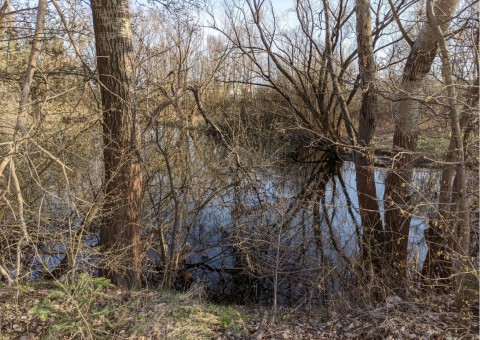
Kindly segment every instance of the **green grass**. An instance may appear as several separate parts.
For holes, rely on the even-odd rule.
[[[239,308],[232,306],[225,306],[212,304],[208,304],[207,311],[217,317],[220,323],[221,328],[225,330],[239,335],[243,334],[247,334],[248,331],[246,325],[248,319],[245,313]]]
[[[426,153],[430,155],[438,156],[442,156],[446,153],[449,143],[449,137],[439,133],[437,135],[429,134],[420,135],[418,140],[417,151]]]
[[[449,142],[449,136],[442,132],[428,131],[421,131],[418,138],[417,151],[425,154],[430,157],[442,157],[446,152],[448,148]],[[388,150],[392,148],[393,134],[385,134],[381,135],[377,135],[375,138],[375,144],[376,148]]]
[[[30,284],[17,287],[1,287],[0,300],[4,308],[0,311],[0,319],[9,324],[16,324],[17,330],[21,326],[22,332],[11,328],[4,335],[0,329],[0,338],[18,338],[25,329],[32,329],[31,325],[35,325],[35,338],[57,339],[74,337],[102,339],[115,338],[135,339],[147,335],[153,338],[170,339],[209,339],[217,337],[227,330],[246,337],[244,317],[241,307],[223,306],[208,303],[190,292],[184,294],[166,290],[148,291],[122,291],[109,287],[108,282],[82,276],[81,281],[72,286]]]

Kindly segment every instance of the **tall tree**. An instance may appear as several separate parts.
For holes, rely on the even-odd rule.
[[[452,251],[456,251],[458,246],[457,242],[459,239],[456,233],[455,212],[462,214],[462,210],[457,208],[455,200],[460,200],[458,189],[454,187],[454,183],[462,184],[455,180],[456,164],[461,165],[458,160],[457,137],[455,133],[452,133],[448,149],[440,178],[440,185],[438,206],[439,208],[425,233],[426,241],[428,248],[426,257],[422,271],[422,275],[429,283],[442,286],[450,281],[452,277],[452,260],[453,256]],[[477,114],[479,97],[479,77],[469,87],[467,94],[467,100],[459,114],[459,122],[464,148],[470,132],[473,128],[473,124],[474,119]],[[465,221],[457,221],[460,222],[465,224]],[[463,252],[461,247],[459,253]],[[460,228],[464,230],[469,228]]]
[[[452,63],[443,32],[437,20],[437,12],[434,11],[431,1],[427,0],[427,14],[429,21],[438,43],[442,65],[442,76],[447,89],[449,109],[449,114],[455,153],[455,161],[457,162],[456,173],[459,217],[458,226],[458,254],[460,258],[455,264],[456,274],[457,274],[455,287],[456,292],[455,301],[458,307],[461,307],[464,301],[463,293],[468,271],[468,261],[470,241],[469,207],[467,195],[467,188],[464,145],[463,140],[463,133],[460,122],[460,116],[457,107],[456,99],[457,97],[453,78]]]
[[[408,239],[412,208],[410,204],[410,199],[412,191],[411,186],[416,147],[418,135],[420,110],[423,104],[422,98],[424,94],[424,81],[432,65],[437,52],[437,38],[429,22],[425,22],[417,38],[412,46],[404,68],[400,87],[401,91],[397,96],[398,101],[395,110],[395,128],[393,142],[393,147],[396,154],[392,168],[386,179],[385,201],[386,207],[385,218],[387,235],[386,250],[391,257],[388,262],[392,267],[393,272],[400,278],[406,276],[406,267]],[[438,22],[443,32],[447,30],[453,14],[457,8],[458,0],[439,0],[435,5],[435,11]],[[398,286],[398,280],[394,284]]]
[[[375,133],[376,121],[376,113],[378,101],[375,91],[376,86],[375,81],[377,71],[375,64],[373,46],[370,10],[370,0],[356,0],[356,14],[357,48],[360,80],[362,89],[362,98],[359,116],[359,124],[357,142],[359,147],[355,153],[356,175],[356,182],[360,212],[364,236],[364,243],[362,248],[364,263],[373,265],[375,272],[380,272],[382,253],[380,248],[382,233],[382,224],[376,192],[376,187],[374,179],[374,155],[371,148],[372,139]]]
[[[92,7],[98,69],[101,88],[103,119],[105,179],[105,212],[100,231],[100,243],[104,252],[113,256],[105,257],[116,261],[103,261],[102,273],[120,286],[132,288],[139,287],[141,283],[140,275],[141,271],[140,214],[141,209],[142,177],[138,156],[139,138],[134,101],[133,77],[134,73],[134,61],[128,0],[91,0]]]

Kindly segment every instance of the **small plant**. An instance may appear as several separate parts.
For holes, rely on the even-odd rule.
[[[233,320],[231,315],[229,314],[222,314],[220,317],[220,322],[222,327],[226,328],[230,326],[232,324]]]
[[[208,311],[213,314],[217,316],[221,326],[224,328],[229,328],[239,323],[243,323],[243,315],[241,315],[239,311],[234,308],[228,306],[224,306],[210,305]]]
[[[94,332],[94,328],[98,323],[103,321],[108,324],[108,320],[104,317],[111,312],[111,308],[107,305],[103,305],[99,302],[101,298],[106,296],[105,289],[112,288],[113,284],[107,278],[93,278],[86,274],[80,274],[76,283],[69,285],[64,285],[60,283],[56,283],[52,293],[29,311],[29,314],[39,317],[43,322],[52,317],[55,321],[49,326],[49,331],[54,334],[65,334],[80,335],[84,338],[93,338]]]

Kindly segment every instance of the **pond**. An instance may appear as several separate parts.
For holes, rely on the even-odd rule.
[[[268,167],[239,177],[238,181],[229,173],[227,177],[235,179],[220,190],[208,181],[214,176],[208,168],[191,172],[192,187],[201,187],[194,182],[203,184],[203,190],[192,190],[178,198],[185,213],[175,221],[174,208],[170,199],[168,204],[151,213],[143,231],[145,238],[156,239],[160,232],[172,252],[171,261],[180,262],[176,268],[193,273],[193,280],[179,281],[176,288],[185,289],[193,282],[204,284],[209,297],[223,301],[250,302],[290,304],[311,302],[320,303],[325,296],[348,287],[349,280],[346,262],[359,260],[359,241],[362,233],[357,201],[354,163],[349,161],[331,163],[315,162],[308,164],[296,163],[289,167]],[[69,250],[76,261],[76,268],[83,270],[88,267],[95,275],[99,257],[97,249],[98,237],[96,231],[81,235],[81,241],[72,242],[72,232],[80,230],[83,219],[70,220],[68,230],[62,230],[65,240],[59,243],[52,239],[49,246],[38,248],[39,253],[31,263],[33,280],[42,277],[44,263],[51,270],[59,265]],[[424,232],[431,207],[418,204],[411,222],[409,238],[409,258],[413,267],[422,265],[427,251]],[[158,240],[150,243],[146,242],[148,265],[145,270],[145,276],[150,285],[159,284],[164,268]],[[414,186],[427,195],[438,190],[439,170],[414,169]],[[375,171],[376,190],[382,216],[384,212],[383,199],[387,169],[378,167]],[[169,193],[165,186],[166,180],[160,176],[152,181],[150,197],[168,197]],[[172,226],[178,222],[176,234]]]
[[[355,165],[351,162],[343,162],[334,174],[315,174],[319,167],[309,166],[293,172],[271,171],[255,174],[255,188],[231,190],[221,197],[213,199],[198,215],[188,237],[191,254],[185,264],[191,269],[196,280],[206,284],[210,296],[218,296],[224,299],[229,296],[255,295],[258,302],[270,302],[274,289],[280,296],[280,303],[295,303],[312,294],[309,287],[321,285],[324,295],[340,288],[337,277],[328,278],[327,272],[340,271],[345,264],[345,258],[354,259],[358,257],[358,240],[361,235],[355,179]],[[424,235],[429,209],[419,204],[411,221],[409,240],[409,256],[412,264],[421,267],[427,251]],[[414,186],[425,192],[438,190],[439,172],[431,169],[414,169]],[[387,169],[375,168],[376,189],[382,216],[384,212],[383,199]],[[321,226],[320,231],[314,232],[316,222]],[[244,288],[255,292],[242,292]],[[319,242],[317,234],[322,235]]]

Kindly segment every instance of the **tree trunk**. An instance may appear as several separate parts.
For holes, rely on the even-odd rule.
[[[452,274],[451,267],[452,251],[454,247],[453,238],[456,231],[452,226],[451,213],[455,209],[452,195],[453,189],[453,180],[455,172],[456,150],[456,139],[454,134],[452,134],[445,160],[445,164],[442,170],[440,181],[440,187],[438,207],[438,211],[430,222],[425,234],[428,249],[424,265],[422,269],[422,275],[428,283],[438,286],[438,284],[448,284]],[[469,127],[477,111],[479,97],[478,88],[479,79],[477,79],[467,92],[467,103],[464,107],[460,119],[460,127],[463,138],[464,148],[468,135]]]
[[[452,64],[445,40],[443,31],[438,22],[436,13],[439,12],[434,10],[430,0],[427,0],[427,8],[428,18],[438,42],[442,65],[442,74],[448,95],[449,113],[452,136],[455,146],[456,175],[458,202],[458,218],[453,223],[458,225],[458,234],[456,238],[457,249],[456,250],[454,266],[456,276],[455,281],[455,303],[460,308],[464,302],[463,292],[468,273],[468,262],[470,238],[469,205],[467,195],[465,156],[462,131],[456,103],[456,93],[453,78]]]
[[[409,229],[410,225],[412,208],[410,204],[409,199],[413,190],[411,186],[416,147],[418,136],[419,115],[424,95],[423,89],[425,77],[429,72],[437,51],[437,39],[428,21],[423,26],[408,56],[404,70],[395,111],[395,129],[393,141],[393,148],[396,153],[392,168],[386,179],[386,189],[384,198],[386,210],[385,217],[387,237],[385,246],[386,252],[390,257],[388,262],[390,274],[395,278],[395,285],[398,285],[398,280],[406,277],[407,269],[406,265]],[[435,12],[439,13],[437,19],[443,31],[447,30],[450,20],[458,5],[458,0],[439,0],[435,6]]]
[[[371,142],[375,133],[376,121],[377,97],[375,90],[376,67],[374,57],[369,0],[356,0],[356,13],[357,47],[360,79],[362,88],[362,99],[360,111],[358,135],[357,139],[358,147],[355,153],[356,183],[363,233],[364,244],[362,248],[363,264],[367,268],[371,265],[375,273],[379,273],[381,269],[381,261],[383,253],[381,249],[382,224],[376,192],[376,187],[374,179],[374,155],[371,148]]]
[[[128,0],[91,0],[93,15],[98,70],[101,87],[103,118],[105,176],[105,193],[104,214],[100,231],[100,244],[104,253],[104,260],[102,264],[102,274],[110,278],[119,286],[130,288],[138,288],[141,284],[141,257],[140,224],[142,177],[138,158],[139,136],[136,124],[133,84],[134,66],[133,49],[131,36]]]

